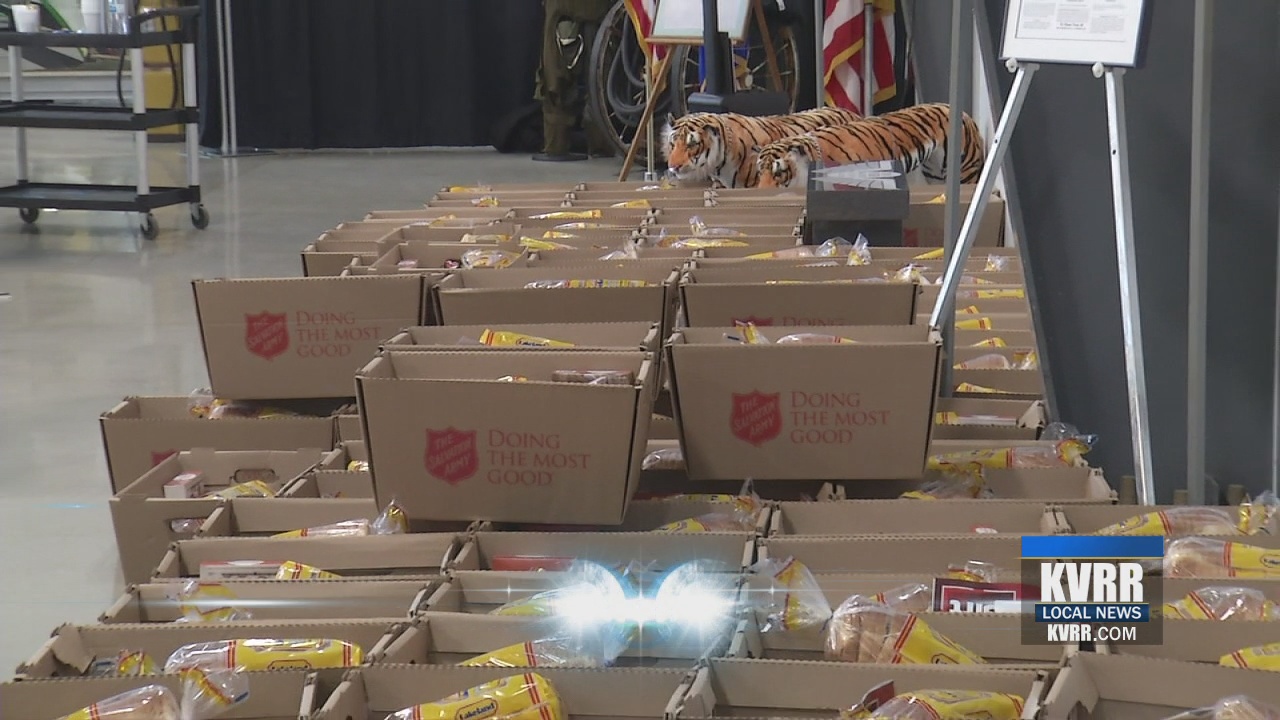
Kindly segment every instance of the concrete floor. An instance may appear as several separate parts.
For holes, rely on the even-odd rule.
[[[133,215],[72,212],[44,213],[36,229],[24,228],[15,211],[0,208],[0,292],[12,296],[0,304],[0,575],[6,586],[0,594],[0,678],[7,679],[14,666],[31,655],[59,623],[92,623],[123,591],[107,503],[109,487],[96,417],[126,395],[183,394],[208,383],[188,283],[196,277],[264,277],[301,275],[299,249],[328,227],[361,217],[369,210],[419,207],[441,185],[462,183],[603,180],[616,176],[617,160],[548,165],[480,149],[439,151],[318,153],[201,161],[201,169],[212,226],[204,232],[192,230],[184,206],[156,211],[163,233],[154,243],[140,238]],[[132,144],[127,136],[98,133],[31,132],[32,180],[126,184],[133,181]],[[177,145],[153,146],[150,170],[154,184],[181,184],[185,162]],[[13,181],[14,151],[8,130],[0,147],[0,185]]]

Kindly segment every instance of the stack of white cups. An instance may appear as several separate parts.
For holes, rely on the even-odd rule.
[[[83,33],[99,34],[104,32],[104,12],[103,8],[104,0],[80,0],[81,4],[81,12],[84,24]]]

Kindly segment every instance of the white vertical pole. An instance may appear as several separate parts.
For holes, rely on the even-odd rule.
[[[133,48],[128,51],[129,57],[132,92],[132,107],[134,115],[144,115],[146,111],[144,54],[142,48]],[[137,192],[140,197],[151,193],[148,163],[148,131],[142,130],[134,132],[135,152],[137,167]]]
[[[1138,498],[1140,504],[1153,504],[1155,500],[1154,478],[1152,464],[1144,353],[1131,200],[1123,78],[1124,68],[1103,68],[1100,64],[1093,67],[1095,75],[1101,74],[1105,80],[1112,183],[1122,317],[1130,420]]]
[[[1004,163],[1010,139],[1029,90],[1030,81],[1040,66],[1033,63],[1018,64],[1015,60],[1009,60],[1008,67],[1017,69],[1009,97],[1004,107],[992,138],[985,164],[978,180],[973,197],[960,230],[954,251],[949,259],[936,302],[930,317],[930,328],[941,329],[945,318],[953,316],[957,291],[963,274],[963,269],[977,235],[979,219],[987,206],[998,174]]]
[[[644,181],[649,182],[656,180],[655,167],[656,159],[655,154],[656,148],[655,119],[648,123],[646,129],[647,168]],[[646,103],[653,102],[654,89],[656,85],[654,75],[656,51],[653,45],[648,45],[649,54],[645,54],[645,93]]]
[[[23,77],[23,51],[21,46],[11,46],[6,48],[8,52],[10,79],[10,101],[16,104],[25,101]],[[19,184],[27,182],[29,175],[29,166],[26,129],[22,127],[15,127],[15,150],[17,169],[17,180]]]
[[[225,27],[227,8],[227,0],[219,0],[216,4],[217,20],[215,24],[217,47],[219,80],[220,88],[220,107],[222,138],[221,151],[222,157],[229,157],[231,150],[229,113],[228,70],[226,51],[226,32]]]
[[[862,107],[863,115],[867,117],[874,116],[874,67],[872,50],[875,22],[875,10],[873,0],[865,0],[863,11],[864,21],[864,45],[862,51]]]
[[[234,56],[234,37],[232,15],[231,0],[224,0],[226,11],[225,17],[227,80],[231,150],[234,154],[239,152],[238,129],[238,118],[236,92],[236,68]]]
[[[183,103],[185,109],[192,110],[198,106],[198,90],[196,85],[197,73],[197,62],[194,42],[189,42],[182,45]],[[188,187],[195,187],[200,184],[199,175],[199,121],[189,121],[185,127],[185,135],[188,171]]]
[[[1206,399],[1208,260],[1208,216],[1210,153],[1210,137],[1213,0],[1196,0],[1193,48],[1190,215],[1188,302],[1187,448],[1187,469],[1186,486],[1189,505],[1205,504],[1206,446]]]

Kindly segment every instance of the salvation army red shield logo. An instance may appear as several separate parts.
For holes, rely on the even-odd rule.
[[[475,431],[463,431],[452,428],[438,431],[429,429],[426,432],[426,447],[424,457],[425,468],[429,474],[451,485],[456,485],[474,476],[478,468],[477,435]]]
[[[732,410],[730,419],[731,431],[736,438],[758,447],[778,437],[782,428],[782,416],[779,393],[766,394],[754,391],[746,394],[733,393],[732,398]]]
[[[271,360],[287,351],[289,344],[289,337],[286,314],[264,312],[257,315],[245,314],[245,344],[248,351],[267,360]]]
[[[772,326],[774,323],[773,318],[761,318],[753,316],[749,316],[742,318],[732,318],[732,322],[734,326],[744,326],[750,324],[757,327]]]

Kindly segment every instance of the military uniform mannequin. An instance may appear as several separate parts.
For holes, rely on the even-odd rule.
[[[588,156],[571,151],[571,134],[581,118],[586,98],[581,85],[589,63],[589,34],[593,32],[613,4],[613,0],[544,0],[544,18],[542,60],[538,78],[538,97],[543,105],[544,152],[534,156],[535,161],[564,161],[585,160]],[[612,154],[612,148],[591,123],[584,123],[590,154],[600,156]]]

